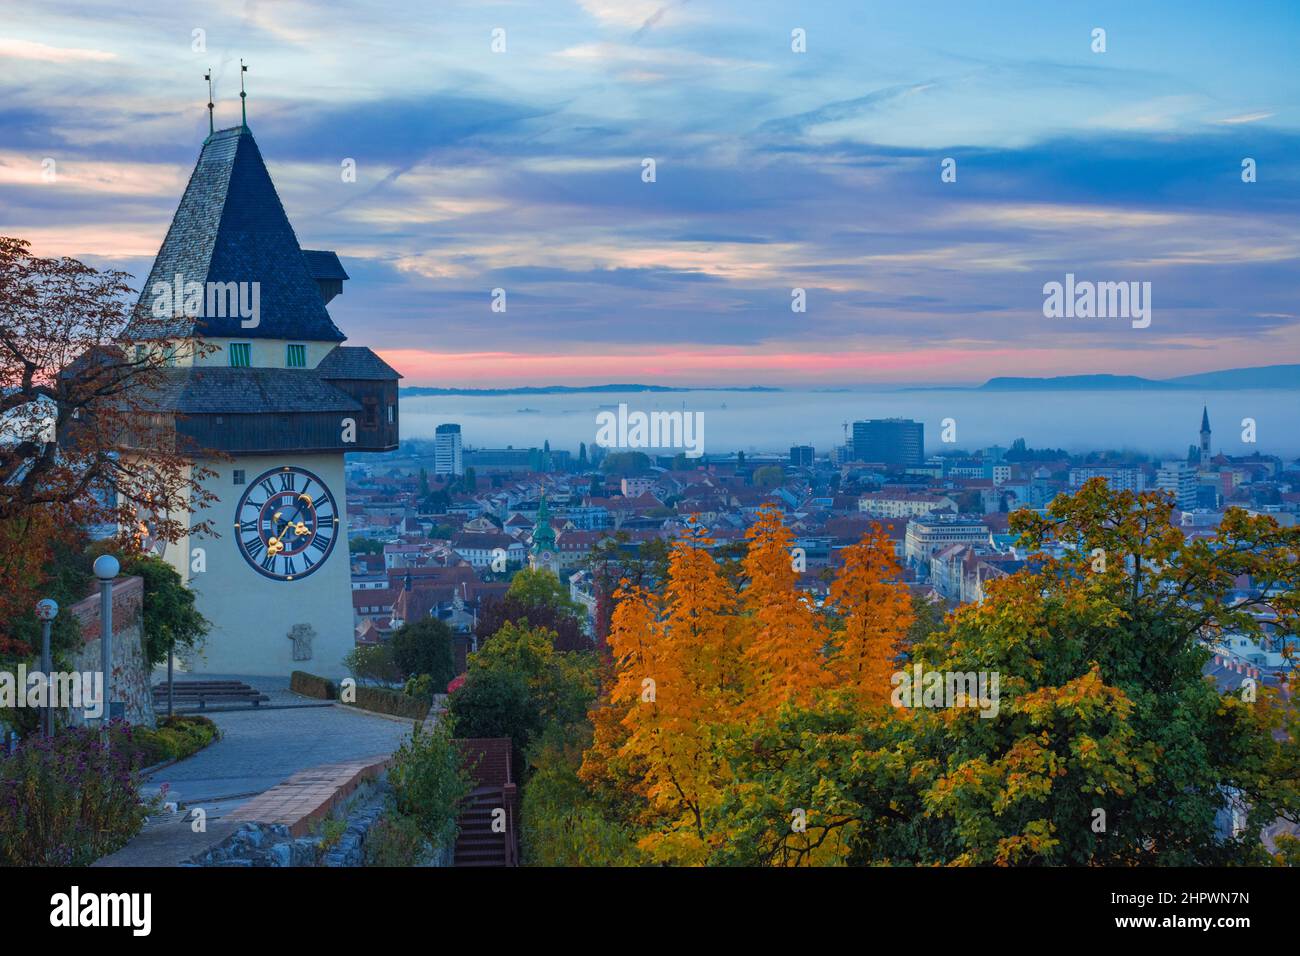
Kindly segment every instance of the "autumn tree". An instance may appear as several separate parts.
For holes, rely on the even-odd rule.
[[[127,529],[128,545],[134,533],[151,544],[174,541],[190,530],[193,511],[214,499],[200,484],[210,473],[191,464],[197,450],[183,447],[162,402],[169,366],[208,349],[200,344],[173,343],[162,345],[124,338],[132,293],[122,272],[97,270],[72,258],[38,258],[24,240],[0,237],[0,573],[7,585],[0,595],[0,639],[13,632],[15,618],[27,614],[41,587],[54,541],[78,528],[111,523]],[[208,530],[206,522],[194,522],[195,530]]]
[[[891,539],[877,527],[863,536],[860,542],[844,550],[842,566],[830,587],[830,601],[838,615],[838,625],[833,638],[835,649],[830,660],[835,686],[851,690],[862,703],[884,705],[889,702],[893,687],[891,677],[898,669],[896,661],[902,649],[901,642],[915,620],[910,592],[902,582]]]
[[[712,855],[713,862],[876,862],[972,865],[1206,865],[1268,862],[1259,832],[1277,821],[1294,825],[1300,817],[1297,714],[1273,688],[1261,687],[1256,698],[1220,691],[1202,674],[1212,642],[1227,632],[1262,637],[1266,621],[1281,634],[1295,634],[1300,562],[1300,530],[1280,527],[1270,518],[1230,509],[1214,536],[1189,540],[1170,522],[1172,505],[1165,496],[1112,491],[1099,479],[1054,500],[1044,514],[1017,512],[1011,525],[1034,556],[1025,569],[989,585],[985,602],[964,606],[911,648],[909,664],[940,675],[997,674],[998,694],[973,706],[954,706],[942,696],[906,713],[861,708],[836,695],[785,713],[753,737],[734,731],[722,753],[736,780],[718,811],[717,829],[733,836]],[[1238,834],[1219,826],[1230,804],[1243,808],[1247,826]],[[804,809],[805,830],[791,831],[791,808]],[[1237,588],[1247,578],[1253,597],[1241,598]]]
[[[717,762],[714,739],[720,727],[738,712],[747,690],[736,596],[707,550],[712,541],[694,520],[672,548],[662,599],[655,599],[645,590],[633,587],[622,593],[613,615],[609,641],[617,669],[605,705],[593,716],[597,736],[583,768],[586,779],[631,786],[647,801],[640,822],[646,833],[639,845],[653,859],[668,862],[699,863],[708,856],[706,818],[720,798],[726,769]]]
[[[750,545],[742,563],[745,585],[739,598],[747,616],[744,655],[751,686],[743,701],[746,714],[774,713],[781,704],[791,701],[808,704],[814,689],[826,686],[829,675],[825,662],[826,628],[822,617],[797,587],[799,573],[794,569],[793,536],[783,522],[782,513],[774,507],[764,506],[746,535]]]

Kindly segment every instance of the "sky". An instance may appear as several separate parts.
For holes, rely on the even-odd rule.
[[[214,70],[217,128],[239,123],[239,58],[248,62],[248,120],[303,247],[336,249],[352,278],[329,310],[352,344],[374,347],[415,385],[483,387],[618,382],[689,385],[819,386],[977,383],[993,375],[1132,374],[1161,377],[1234,367],[1300,362],[1300,5],[1292,0],[1225,2],[767,2],[763,0],[550,0],[546,2],[271,0],[137,3],[0,0],[0,233],[29,239],[36,249],[146,276],[207,132],[205,70]],[[1044,285],[1069,275],[1092,282],[1151,282],[1151,321],[1044,316]],[[505,289],[505,312],[493,311],[493,289]],[[1254,160],[1256,182],[1243,182],[1243,160]],[[941,179],[945,159],[955,160],[955,182]],[[793,289],[803,289],[806,311],[793,311]]]

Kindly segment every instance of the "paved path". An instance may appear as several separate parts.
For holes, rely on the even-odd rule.
[[[168,786],[168,800],[177,800],[188,812],[155,816],[127,846],[93,865],[100,866],[170,866],[221,841],[239,825],[228,816],[252,796],[267,791],[301,770],[392,753],[411,734],[412,722],[380,716],[342,706],[299,707],[295,704],[320,703],[291,693],[286,679],[239,677],[271,696],[271,703],[288,709],[263,706],[238,710],[214,710],[205,714],[221,729],[222,738],[194,756],[153,773],[142,789],[149,794],[158,792],[164,784]],[[201,806],[207,814],[207,833],[193,834],[188,809]]]
[[[214,712],[208,715],[222,732],[222,738],[196,755],[153,774],[146,789],[154,792],[164,783],[185,804],[260,793],[280,783],[294,773],[312,767],[393,752],[411,732],[411,724],[338,706],[322,708]]]

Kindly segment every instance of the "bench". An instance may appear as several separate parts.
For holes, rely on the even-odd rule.
[[[269,696],[260,692],[244,682],[231,680],[188,680],[175,682],[173,689],[173,702],[178,705],[192,706],[196,704],[199,710],[205,709],[207,704],[250,703],[255,707],[270,700]],[[168,687],[165,682],[152,686],[155,707],[166,704],[168,697]]]

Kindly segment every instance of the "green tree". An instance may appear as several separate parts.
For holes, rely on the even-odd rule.
[[[636,451],[614,452],[607,455],[601,463],[601,469],[605,474],[623,477],[639,474],[649,469],[650,465],[650,459],[645,453]]]
[[[1204,641],[1222,633],[1261,634],[1260,611],[1284,633],[1295,633],[1300,599],[1300,529],[1279,527],[1273,519],[1229,510],[1214,537],[1188,540],[1170,522],[1172,504],[1162,495],[1112,491],[1099,479],[1054,500],[1046,513],[1016,512],[1011,525],[1035,557],[1029,568],[989,585],[986,601],[957,609],[939,630],[917,636],[908,664],[941,674],[983,673],[1000,679],[994,707],[934,706],[854,710],[832,696],[805,710],[788,710],[773,727],[734,731],[723,748],[737,779],[712,825],[725,838],[714,862],[871,862],[1019,865],[1214,865],[1269,862],[1258,833],[1274,820],[1300,821],[1297,715],[1264,689],[1255,703],[1218,690],[1201,675],[1209,654]],[[1218,833],[1215,818],[1234,797],[1246,808],[1247,825],[1239,836]],[[791,832],[790,807],[807,809],[806,830]],[[1247,576],[1260,596],[1240,601],[1235,588]]]
[[[521,854],[525,865],[550,867],[563,866],[631,866],[645,862],[644,855],[637,849],[635,832],[620,820],[627,814],[624,808],[606,805],[582,783],[577,774],[583,751],[591,739],[591,726],[585,722],[568,726],[551,724],[530,751],[528,782],[524,788],[521,810]]]
[[[777,488],[784,482],[784,471],[780,465],[771,465],[757,468],[753,475],[753,483],[760,488]]]
[[[519,779],[523,779],[525,767],[523,755],[549,724],[569,725],[583,720],[596,692],[596,658],[593,652],[561,652],[554,650],[555,632],[510,621],[476,652],[470,656],[465,683],[448,697],[448,715],[459,737],[511,737]]]
[[[444,687],[456,675],[452,647],[452,633],[447,623],[432,617],[405,623],[393,633],[389,641],[393,662],[404,679],[419,675],[429,675],[435,687]]]
[[[578,617],[583,609],[570,598],[568,588],[554,574],[545,569],[525,568],[516,573],[507,592],[507,596],[527,604],[548,606],[556,610]]]
[[[426,730],[421,724],[416,726],[410,739],[404,742],[394,754],[388,773],[388,778],[393,790],[396,810],[404,816],[414,820],[424,837],[436,851],[454,845],[461,802],[470,794],[472,783],[447,727],[439,722]]]
[[[197,609],[195,592],[186,586],[179,573],[161,558],[151,555],[141,555],[128,559],[122,566],[123,574],[143,577],[144,597],[142,617],[145,642],[145,654],[149,665],[161,664],[175,649],[195,648],[210,631],[210,624]]]

